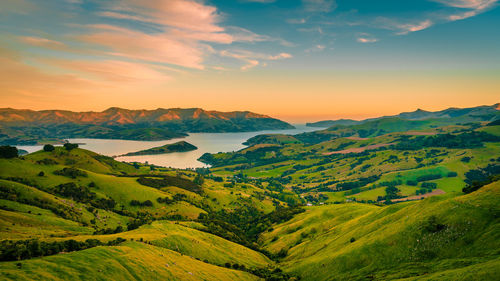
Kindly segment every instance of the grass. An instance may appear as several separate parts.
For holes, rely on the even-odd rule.
[[[22,268],[16,266],[17,262],[6,262],[0,263],[0,279],[6,280],[108,280],[112,276],[113,280],[204,280],[257,280],[257,277],[248,273],[225,268],[209,264],[167,249],[137,242],[128,242],[119,246],[111,247],[98,247],[81,251],[53,256],[22,261]]]
[[[306,280],[326,280],[334,276],[339,280],[359,280],[368,278],[383,279],[409,278],[435,276],[443,273],[450,280],[460,279],[465,280],[468,275],[466,267],[470,267],[473,272],[485,267],[490,269],[483,277],[499,271],[491,269],[498,264],[500,236],[498,219],[500,198],[500,183],[496,182],[471,194],[457,197],[433,197],[417,202],[408,202],[385,207],[372,207],[368,209],[359,204],[330,205],[310,207],[306,213],[299,215],[290,221],[274,227],[274,231],[265,235],[264,240],[267,250],[276,251],[284,248],[288,250],[288,255],[282,263],[286,270],[298,274]],[[444,229],[436,232],[426,230],[428,225],[444,224]],[[317,229],[311,238],[307,237],[300,240],[302,233],[310,233],[312,228]]]
[[[7,200],[0,199],[0,204],[3,208],[7,207],[10,211],[4,210],[0,210],[0,240],[5,239],[22,239],[39,238],[73,236],[81,234],[91,234],[94,230],[89,227],[85,227],[74,221],[67,220],[56,216],[50,211],[33,206]]]

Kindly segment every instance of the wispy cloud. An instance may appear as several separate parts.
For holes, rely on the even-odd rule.
[[[248,2],[263,3],[273,3],[277,1],[275,0],[240,0],[240,2]]]
[[[431,0],[435,2],[441,3],[447,6],[459,8],[476,9],[483,9],[489,7],[498,1],[496,0]]]
[[[287,19],[286,22],[292,24],[304,24],[308,21],[304,18],[299,18],[297,19]]]
[[[497,5],[498,0],[433,0],[433,1],[441,3],[444,5],[451,7],[463,9],[468,9],[470,10],[453,14],[446,17],[449,21],[463,20],[464,19],[476,16],[480,14],[489,10]]]
[[[243,50],[224,50],[219,53],[221,57],[228,57],[239,60],[245,63],[240,69],[243,70],[247,70],[251,68],[255,67],[259,65],[267,65],[266,61],[271,61],[284,59],[288,59],[294,57],[288,53],[280,53],[276,55],[271,55],[259,53]]]
[[[145,22],[155,23],[155,24],[205,32],[221,32],[225,29],[218,24],[221,19],[216,6],[207,5],[199,1],[187,0],[162,0],[152,1],[130,0],[116,0],[106,2],[104,7],[109,10],[106,14],[101,14],[108,17],[113,17],[121,19],[128,19]]]
[[[385,17],[377,17],[373,22],[371,26],[395,31],[395,35],[406,35],[410,33],[420,31],[429,28],[435,23],[429,19],[421,20],[417,20],[413,22],[401,22],[401,21]]]
[[[271,41],[278,42],[282,45],[290,45],[290,43],[284,40],[254,33],[247,29],[233,26],[229,27],[220,26],[221,17],[216,7],[207,5],[200,1],[186,0],[161,0],[155,1],[119,0],[106,4],[106,10],[98,13],[101,17],[135,21],[152,24],[161,31],[155,32],[146,32],[108,25],[94,25],[94,32],[80,37],[85,41],[104,46],[108,49],[107,54],[152,62],[158,62],[176,65],[183,67],[203,69],[205,58],[215,52],[210,44],[231,44],[235,42],[260,42]]]
[[[47,63],[77,72],[92,76],[97,79],[110,82],[130,82],[137,83],[163,82],[171,80],[171,77],[162,71],[155,69],[150,65],[114,60],[90,61],[74,60],[70,61],[66,60],[51,60]]]
[[[48,48],[53,49],[61,49],[65,47],[64,43],[58,41],[45,38],[28,36],[20,36],[19,39],[23,42],[30,45],[35,46]]]
[[[305,50],[306,53],[319,52],[325,50],[326,46],[324,45],[319,44],[317,45],[316,45],[310,48]]]
[[[332,11],[336,9],[337,5],[335,0],[302,0],[306,11],[311,12],[323,12],[327,13]]]
[[[404,35],[409,33],[412,32],[420,31],[428,28],[432,26],[433,22],[432,21],[427,19],[416,23],[400,24],[399,24],[395,26],[401,30],[401,31],[396,34],[400,35]]]
[[[367,33],[359,33],[356,40],[360,43],[374,43],[379,41],[378,39],[371,35]]]

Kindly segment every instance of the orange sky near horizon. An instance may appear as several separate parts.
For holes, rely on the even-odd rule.
[[[59,109],[77,111],[101,111],[113,106],[130,109],[183,108],[199,107],[207,110],[256,112],[294,123],[344,118],[362,119],[422,109],[433,111],[454,107],[470,107],[500,103],[500,29],[494,27],[500,24],[500,4],[498,0],[478,1],[474,0],[382,1],[276,1],[168,0],[146,1],[129,0],[83,1],[49,0],[2,0],[0,4],[0,89],[1,107],[28,109]]]
[[[147,109],[180,107],[184,108],[199,107],[208,110],[230,111],[247,110],[268,115],[294,123],[343,118],[361,119],[386,115],[392,115],[419,108],[433,111],[453,107],[469,107],[483,105],[490,105],[500,102],[500,92],[497,81],[493,75],[462,73],[441,73],[383,72],[334,72],[330,71],[310,73],[295,71],[268,71],[236,73],[221,72],[211,73],[182,74],[173,81],[130,81],[124,78],[121,82],[96,81],[92,80],[86,81],[77,77],[42,74],[30,69],[12,67],[0,73],[5,79],[0,84],[2,91],[2,107],[8,107],[38,110],[47,109],[60,109],[76,111],[101,111],[111,107],[120,107],[130,109]],[[26,82],[26,77],[30,77],[30,82]],[[49,78],[51,83],[46,83]]]

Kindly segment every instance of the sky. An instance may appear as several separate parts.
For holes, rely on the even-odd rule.
[[[500,12],[498,0],[174,0],[43,0],[1,0],[0,5],[0,107],[35,109],[64,109],[78,111],[100,111],[113,106],[132,109],[181,108],[201,107],[205,109],[226,111],[247,110],[269,115],[292,122],[300,122],[342,118],[360,119],[422,109],[431,110],[494,104],[500,101]]]

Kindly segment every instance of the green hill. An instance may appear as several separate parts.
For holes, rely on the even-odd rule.
[[[4,280],[105,280],[111,276],[115,280],[248,280],[367,280],[421,279],[437,280],[493,280],[499,273],[500,257],[499,246],[500,140],[497,126],[482,124],[449,125],[421,130],[414,129],[413,123],[387,122],[381,119],[370,137],[355,135],[334,138],[328,141],[307,143],[290,136],[265,135],[250,139],[247,147],[239,151],[204,155],[201,159],[213,165],[210,169],[180,170],[137,163],[129,164],[69,145],[16,157],[10,147],[3,147],[0,162],[0,279]],[[403,132],[382,133],[379,129],[386,125],[400,128]]]
[[[8,262],[0,263],[0,275],[2,280],[109,280],[110,276],[114,280],[235,280],[258,280],[258,277],[249,273],[226,268],[206,263],[170,250],[137,242],[128,242],[119,246],[109,247],[99,247],[71,253],[22,261],[20,267],[18,262]]]
[[[197,147],[187,142],[183,141],[182,141],[177,142],[172,144],[168,144],[161,146],[135,152],[126,153],[126,154],[120,156],[129,156],[146,155],[150,155],[163,154],[177,152],[183,152],[192,151],[197,149]]]
[[[371,118],[359,121],[347,119],[331,120],[326,120],[312,123],[308,123],[305,125],[312,127],[332,127],[338,125],[343,125],[348,126],[353,125],[357,125],[378,120],[396,118],[407,120],[409,120],[443,119],[439,123],[463,123],[487,121],[494,121],[500,115],[498,108],[500,104],[496,104],[489,106],[480,106],[468,108],[450,108],[435,112],[418,109],[412,112],[404,112],[397,115],[373,118]]]
[[[301,276],[306,280],[359,280],[373,279],[378,280],[412,278],[419,279],[462,280],[490,280],[500,273],[500,231],[499,209],[500,197],[500,182],[495,182],[471,194],[452,198],[444,198],[433,197],[417,203],[408,203],[385,207],[372,207],[356,204],[311,207],[304,213],[285,223],[274,227],[274,231],[263,236],[267,249],[277,252],[283,249],[289,254],[281,262],[286,270]]]

